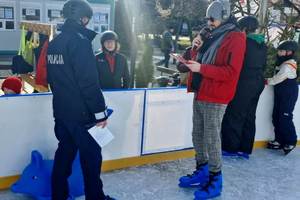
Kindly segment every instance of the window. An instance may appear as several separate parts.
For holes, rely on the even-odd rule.
[[[21,22],[22,21],[27,21],[40,22],[41,20],[42,12],[41,14],[42,5],[41,3],[33,2],[21,2],[20,7]]]
[[[107,31],[109,29],[108,26],[109,25],[101,25],[101,32]]]
[[[0,5],[0,30],[14,30],[15,26],[14,11],[14,7],[10,6],[4,6]]]
[[[94,27],[94,31],[99,32],[103,32],[107,30],[108,30],[109,17],[108,19],[109,14],[107,13],[102,13],[98,12],[96,13],[95,13],[93,17]]]
[[[91,24],[92,27],[89,28],[93,28],[93,30],[99,33],[103,32],[107,30],[108,30],[109,24],[109,13],[104,11],[98,11],[94,12],[94,15],[92,20],[90,24]]]
[[[49,8],[48,13],[47,18],[48,16],[48,22],[63,22],[63,19],[62,10],[56,9],[50,9]]]
[[[59,33],[64,22],[63,13],[62,15],[63,3],[61,2],[50,2],[46,3],[46,22],[51,24],[56,25],[56,33]]]
[[[13,30],[14,28],[14,22],[12,21],[6,21],[5,29],[6,28],[8,30]]]
[[[22,11],[22,20],[31,21],[41,21],[41,18],[40,9],[28,8],[23,8]]]
[[[103,32],[109,29],[110,21],[110,5],[102,5],[101,7],[97,6],[93,6],[94,14],[92,19],[89,25],[90,25],[90,28],[99,33]]]
[[[0,19],[14,19],[14,8],[12,7],[7,7],[1,6],[0,9]]]

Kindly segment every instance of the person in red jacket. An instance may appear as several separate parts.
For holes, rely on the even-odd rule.
[[[222,120],[227,104],[233,99],[243,62],[246,45],[246,35],[237,28],[236,19],[230,15],[230,7],[229,2],[224,1],[222,2],[217,0],[211,3],[207,9],[206,16],[208,19],[208,24],[212,31],[209,39],[203,43],[199,49],[197,57],[197,61],[187,61],[185,64],[193,74],[200,74],[201,76],[198,86],[194,84],[197,76],[192,75],[188,89],[195,92],[195,97],[193,107],[193,143],[196,153],[196,160],[197,164],[196,169],[193,174],[181,177],[179,180],[179,186],[184,187],[193,187],[198,186],[199,188],[194,194],[196,200],[212,198],[221,195],[222,187],[221,137],[220,136]],[[202,44],[199,39],[195,38],[192,44],[197,45]]]

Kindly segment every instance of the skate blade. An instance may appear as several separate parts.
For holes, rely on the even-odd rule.
[[[179,183],[178,186],[182,188],[198,188],[202,186],[202,184],[198,183],[193,184],[189,184]]]

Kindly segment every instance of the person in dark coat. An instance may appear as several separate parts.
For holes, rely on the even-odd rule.
[[[165,31],[163,32],[162,39],[161,49],[164,54],[164,59],[155,64],[158,65],[165,65],[163,66],[167,68],[169,67],[170,53],[173,52],[174,52],[174,45],[172,37],[172,32],[173,32],[171,27],[166,27]]]
[[[252,151],[256,129],[255,124],[257,104],[260,96],[264,88],[264,78],[263,74],[267,58],[267,48],[264,42],[264,36],[262,35],[254,34],[259,24],[257,19],[252,16],[246,16],[238,20],[239,26],[242,31],[246,32],[247,36],[246,51],[243,66],[238,83],[236,93],[233,100],[228,105],[222,123],[222,128],[221,132],[222,138],[222,145],[223,155],[239,155],[248,158]]]
[[[297,141],[297,136],[295,128],[293,121],[293,111],[298,98],[299,88],[297,80],[297,65],[295,53],[298,49],[298,45],[297,42],[288,40],[280,43],[277,48],[278,50],[276,66],[275,70],[275,74],[272,78],[268,78],[266,81],[268,85],[274,85],[274,100],[273,115],[272,114],[275,136],[275,140],[268,142],[268,149],[282,149],[286,155],[292,151],[296,147]]]
[[[55,123],[54,131],[55,135],[59,142],[58,147],[55,153],[52,175],[52,200],[67,200],[69,196],[68,178],[72,172],[72,164],[78,151],[80,156],[80,161],[84,179],[85,195],[85,200],[114,200],[104,194],[102,182],[100,178],[102,159],[101,148],[89,133],[88,129],[94,125],[101,127],[106,127],[108,115],[104,98],[101,90],[97,73],[96,62],[91,43],[97,33],[86,28],[93,14],[92,7],[84,0],[68,0],[63,7],[63,15],[66,20],[62,28],[62,32],[49,43],[47,55],[47,79],[53,94],[53,107]]]
[[[102,35],[101,40],[102,52],[96,55],[97,65],[100,83],[102,89],[125,89],[129,88],[130,84],[130,78],[127,60],[124,55],[117,52],[118,36],[115,32],[111,31],[105,31]]]

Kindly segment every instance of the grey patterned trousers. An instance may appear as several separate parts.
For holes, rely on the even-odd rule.
[[[221,151],[221,125],[224,113],[227,105],[221,104],[211,103],[199,101],[194,100],[193,105],[193,130],[192,135],[193,143],[196,153],[196,160],[198,165],[209,163],[209,171],[213,172],[217,172],[221,171],[222,164],[221,157],[222,156]]]

